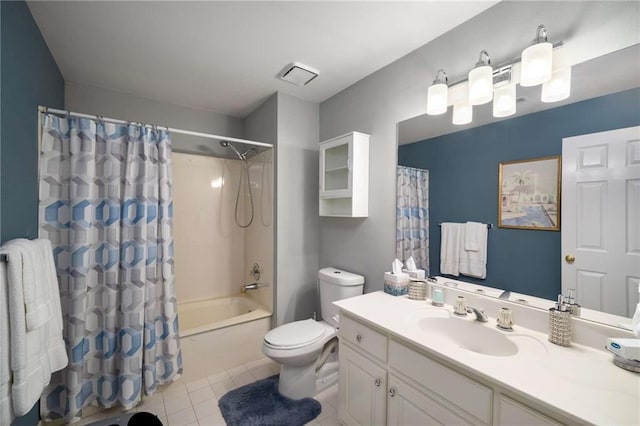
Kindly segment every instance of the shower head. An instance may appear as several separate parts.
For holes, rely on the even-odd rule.
[[[251,147],[244,152],[245,153],[240,153],[230,142],[226,141],[220,141],[220,146],[225,147],[231,148],[241,161],[242,160],[246,160],[247,158],[247,154],[256,149],[253,147]]]

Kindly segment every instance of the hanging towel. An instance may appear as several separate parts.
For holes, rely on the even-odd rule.
[[[45,386],[49,384],[52,372],[62,369],[68,362],[64,341],[62,337],[62,323],[59,292],[53,262],[51,246],[47,240],[33,241],[21,239],[7,242],[0,251],[8,255],[7,270],[10,336],[10,361],[12,373],[11,396],[13,411],[17,417],[26,414],[38,400]],[[49,319],[38,327],[29,329],[27,325],[27,306],[26,288],[30,287],[28,291],[35,291],[31,300],[37,306],[47,305],[50,312]]]
[[[477,230],[478,242],[478,250],[470,250],[466,249],[466,244],[462,244],[460,248],[459,267],[460,274],[482,279],[486,279],[487,243],[488,229],[486,224],[478,224],[482,227],[473,227],[475,233],[475,228],[482,228]],[[462,226],[462,237],[465,242],[467,241],[466,234],[466,230],[470,228],[466,226]],[[477,238],[475,234],[473,239]]]
[[[465,226],[464,249],[468,251],[478,251],[481,246],[481,241],[486,238],[487,229],[487,225],[483,223],[473,222],[466,222]]]
[[[8,286],[6,264],[5,262],[0,262],[0,425],[10,425],[14,417],[11,396],[11,369],[10,346],[9,305],[8,298]]]
[[[441,252],[440,271],[441,273],[455,276],[459,276],[459,266],[461,247],[461,237],[464,230],[463,224],[446,222],[441,224]]]

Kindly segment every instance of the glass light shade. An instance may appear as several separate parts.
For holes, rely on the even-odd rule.
[[[571,67],[566,67],[555,70],[552,74],[551,79],[543,84],[541,94],[541,101],[547,103],[560,101],[570,97],[571,81]]]
[[[439,115],[444,113],[447,111],[448,103],[448,86],[443,83],[434,84],[428,88],[427,108],[427,115]]]
[[[512,115],[516,112],[516,87],[514,83],[510,83],[494,89],[493,112],[493,117],[504,117]]]
[[[452,123],[455,125],[462,125],[470,123],[472,121],[473,113],[473,108],[470,104],[465,102],[465,103],[456,104],[453,108],[453,114]]]
[[[551,78],[552,70],[552,44],[548,42],[544,42],[535,44],[527,48],[522,52],[521,61],[521,71],[520,86],[527,87],[538,85],[547,81]]]
[[[475,68],[469,72],[468,77],[469,103],[471,105],[480,105],[491,101],[493,96],[493,70],[491,66],[486,65]]]

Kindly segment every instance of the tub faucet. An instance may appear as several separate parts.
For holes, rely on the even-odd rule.
[[[257,290],[259,286],[259,285],[256,281],[255,283],[247,284],[243,286],[241,290],[241,294],[246,294],[247,290]]]
[[[484,310],[469,306],[467,309],[468,314],[469,313],[474,313],[476,316],[476,320],[480,322],[488,322],[488,318],[484,311]]]

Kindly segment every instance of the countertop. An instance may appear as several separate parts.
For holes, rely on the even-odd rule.
[[[444,338],[438,338],[418,327],[419,319],[426,317],[447,317],[452,310],[450,306],[438,308],[425,301],[410,300],[406,296],[395,297],[382,292],[375,292],[333,303],[343,312],[357,319],[365,320],[400,341],[404,340],[436,358],[449,363],[480,378],[493,383],[549,409],[557,411],[577,422],[599,424],[621,424],[640,425],[640,374],[623,370],[612,364],[612,355],[605,351],[577,344],[567,347],[558,346],[549,342],[546,334],[515,326],[513,332],[503,332],[521,348],[516,355],[510,356],[489,356],[463,349],[454,342]],[[475,322],[474,326],[495,328],[496,318],[490,315],[488,323]],[[463,318],[452,318],[452,320],[474,321],[474,314]]]

